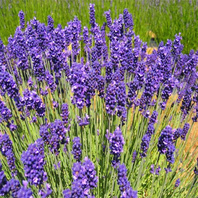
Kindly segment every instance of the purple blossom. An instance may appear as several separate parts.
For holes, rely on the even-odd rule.
[[[114,83],[112,83],[108,85],[106,92],[105,102],[106,108],[107,113],[111,115],[115,114],[115,110],[117,101],[116,96],[116,84]]]
[[[8,194],[9,190],[9,188],[7,188],[7,182],[8,182],[4,172],[2,169],[2,165],[0,160],[0,196],[6,196],[4,195]]]
[[[77,121],[79,125],[80,126],[84,126],[89,125],[89,123],[90,117],[86,114],[84,118],[79,118],[81,117],[77,116]]]
[[[81,197],[83,198],[88,197],[93,197],[95,196],[90,196],[90,190],[96,187],[97,187],[98,178],[96,175],[95,167],[93,163],[92,163],[86,156],[82,165],[80,162],[78,162],[74,163],[72,170],[73,176],[73,180],[71,190],[69,189],[64,190],[63,192],[64,198]]]
[[[73,140],[72,154],[74,155],[74,159],[77,159],[75,160],[80,161],[82,153],[80,139],[79,137],[75,137]]]
[[[119,128],[118,126],[112,135],[111,133],[110,136],[109,140],[110,146],[111,153],[110,151],[110,153],[114,156],[113,158],[112,165],[116,167],[118,164],[120,160],[120,156],[123,151],[123,147],[125,142],[123,137],[122,132]]]
[[[28,185],[27,181],[23,181],[23,187],[21,187],[17,194],[17,198],[19,197],[28,198],[33,198],[33,193],[31,189],[29,188],[27,188],[27,183]]]
[[[14,98],[18,96],[19,93],[17,85],[15,81],[14,80],[12,75],[5,71],[6,72],[0,72],[0,88],[2,92],[1,96],[2,94],[3,96],[6,92],[10,98]]]
[[[90,4],[89,8],[90,12],[89,10],[90,18],[90,23],[92,28],[94,28],[96,23],[95,14],[95,4]]]
[[[175,186],[176,188],[179,187],[180,183],[180,179],[177,179],[175,183]]]
[[[153,111],[153,112],[149,120],[149,124],[155,124],[156,120],[157,120],[158,112],[157,111]]]
[[[137,198],[137,191],[133,191],[132,186],[131,188],[130,183],[127,178],[127,170],[125,165],[123,164],[122,164],[118,166],[118,178],[117,183],[118,183],[121,194],[121,198],[129,197],[133,198]]]
[[[180,128],[179,128],[175,130],[174,133],[174,137],[173,138],[175,142],[179,137],[181,137],[183,130]]]
[[[53,32],[54,28],[54,21],[52,17],[50,16],[48,16],[48,20],[47,31],[49,34]]]
[[[116,91],[117,97],[117,107],[116,105],[117,114],[119,117],[122,116],[122,119],[125,120],[126,120],[126,116],[127,112],[125,105],[126,107],[126,87],[124,82],[119,82],[119,84],[117,84],[117,93]]]
[[[15,155],[14,157],[12,142],[7,134],[1,135],[0,133],[0,150],[3,156],[5,156],[7,159],[8,165],[11,171],[12,175],[12,176],[16,176],[17,174],[17,172],[15,164]]]
[[[186,138],[186,136],[190,128],[190,124],[189,123],[185,123],[182,131],[181,138],[183,140],[187,139]]]
[[[137,155],[136,149],[133,153],[132,158],[132,163],[135,163]]]
[[[23,11],[20,11],[18,15],[19,16],[21,29],[24,29],[25,27],[25,22],[24,15]]]
[[[141,146],[141,154],[140,152],[141,157],[146,157],[147,150],[148,150],[151,137],[147,134],[145,134],[142,139]]]
[[[21,160],[22,161],[24,166],[25,176],[32,186],[33,185],[38,186],[44,183],[47,179],[47,174],[44,170],[45,161],[44,148],[44,143],[42,139],[38,139],[35,143],[29,145],[27,151],[25,151],[22,153]]]
[[[133,21],[132,16],[128,11],[127,9],[124,9],[123,14],[124,21],[125,27],[126,30],[128,28],[133,29],[134,24]]]
[[[194,170],[195,175],[198,175],[198,157],[197,159],[197,163]]]
[[[68,123],[69,116],[69,112],[67,103],[63,103],[61,109],[62,113],[61,114],[62,120],[65,125]]]
[[[31,91],[31,93],[27,88],[23,93],[24,97],[23,100],[25,104],[27,109],[30,110],[35,109],[39,117],[43,117],[45,114],[45,105],[35,91]]]
[[[167,126],[164,130],[163,129],[159,138],[158,145],[158,150],[160,153],[161,154],[166,154],[167,161],[171,163],[174,163],[174,155],[175,147],[173,143],[174,137],[174,135],[171,127],[169,126]]]
[[[45,198],[49,196],[50,194],[51,196],[52,190],[50,184],[46,183],[45,186],[45,188],[41,190],[39,190],[39,195],[43,198]]]
[[[105,13],[107,24],[107,25],[109,28],[110,29],[111,29],[112,21],[110,11],[111,10],[105,12]]]

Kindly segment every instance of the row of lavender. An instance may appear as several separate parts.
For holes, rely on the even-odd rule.
[[[111,197],[115,196],[126,197],[165,197],[169,194],[173,197],[189,196],[196,196],[198,168],[193,155],[184,153],[185,144],[193,125],[198,119],[198,95],[196,67],[198,63],[198,53],[191,50],[189,54],[182,54],[181,36],[177,34],[174,41],[168,40],[166,44],[160,43],[158,49],[147,55],[147,47],[134,32],[132,15],[125,9],[118,19],[112,21],[110,11],[105,12],[107,22],[100,28],[96,22],[94,5],[90,3],[90,31],[87,27],[81,28],[81,22],[76,18],[63,29],[60,24],[54,29],[53,19],[48,16],[48,25],[42,24],[35,18],[25,25],[24,12],[19,12],[20,25],[16,30],[14,37],[9,37],[7,47],[1,41],[0,50],[0,89],[1,93],[0,104],[1,126],[0,145],[2,165],[0,167],[0,195],[18,197],[63,197]]]

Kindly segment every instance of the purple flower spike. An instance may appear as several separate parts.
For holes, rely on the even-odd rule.
[[[174,135],[171,127],[169,126],[167,126],[161,133],[160,138],[159,136],[158,146],[158,150],[160,153],[161,154],[166,154],[167,161],[173,164],[175,159],[174,158],[175,145],[174,144]]]
[[[94,28],[96,23],[95,14],[95,4],[90,4],[90,23],[92,27],[93,28]]]
[[[17,198],[19,197],[23,198],[21,197],[26,198],[33,198],[33,193],[31,189],[29,188],[27,188],[28,183],[25,181],[23,181],[23,184],[24,186],[20,188],[20,189],[17,194]]]
[[[120,156],[123,151],[123,146],[125,142],[123,137],[122,132],[119,128],[118,126],[112,135],[111,133],[110,136],[109,140],[110,144],[110,148],[111,152],[110,152],[114,157],[112,163],[113,166],[117,166],[120,160]]]
[[[189,123],[185,123],[184,127],[183,128],[182,134],[181,135],[181,139],[184,140],[186,139],[186,136],[190,128],[190,124]]]
[[[151,137],[147,134],[145,134],[142,139],[141,146],[141,151],[143,152],[140,153],[141,157],[146,157],[147,150],[148,150]]]
[[[77,159],[75,160],[80,161],[82,153],[80,139],[79,137],[75,137],[73,140],[72,154],[74,155],[74,159]]]
[[[61,110],[63,112],[61,114],[62,120],[66,126],[67,122],[68,123],[69,114],[68,107],[67,103],[66,103],[62,104]]]
[[[118,170],[118,178],[117,183],[118,183],[121,194],[121,198],[131,197],[132,198],[137,198],[137,191],[133,191],[132,186],[131,188],[130,183],[127,178],[127,170],[125,165],[124,164],[120,164],[122,165],[119,165]]]
[[[180,179],[177,179],[175,183],[175,186],[176,188],[179,187],[180,183]]]
[[[19,16],[21,29],[24,29],[25,27],[25,20],[23,11],[20,11],[18,15]]]
[[[79,162],[74,163],[72,170],[73,176],[73,180],[71,190],[69,189],[64,190],[63,193],[64,198],[81,197],[83,198],[88,197],[93,198],[94,196],[89,195],[91,194],[90,190],[96,187],[97,187],[98,178],[96,175],[95,167],[93,163],[86,157],[85,156],[84,163],[82,164]]]
[[[5,134],[1,136],[1,133],[0,135],[0,150],[3,156],[5,156],[7,159],[8,165],[12,173],[12,176],[16,176],[17,174],[17,172],[15,164],[15,157],[13,151],[12,143],[8,135],[6,134]]]
[[[30,144],[27,150],[22,153],[21,159],[23,163],[24,167],[25,175],[28,181],[32,185],[38,186],[43,184],[47,179],[47,175],[45,171],[44,170],[45,161],[44,158],[45,158],[44,151],[44,143],[42,139],[38,139],[34,144]]]

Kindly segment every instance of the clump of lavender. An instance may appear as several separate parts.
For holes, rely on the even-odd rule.
[[[44,143],[42,139],[38,139],[35,143],[29,145],[27,151],[25,151],[22,153],[21,160],[23,163],[24,167],[25,175],[28,181],[32,185],[39,186],[43,184],[47,179],[47,174],[44,170],[45,161],[44,148]]]
[[[5,156],[7,159],[8,165],[12,174],[12,176],[16,176],[17,174],[17,172],[15,164],[15,155],[14,157],[12,142],[7,134],[1,135],[0,133],[0,150],[3,156]]]
[[[125,165],[123,164],[122,164],[118,166],[118,178],[117,183],[118,183],[121,194],[121,198],[127,197],[136,198],[137,198],[137,191],[134,191],[130,185],[130,183],[127,178],[127,170]]]
[[[110,146],[110,150],[111,150],[110,152],[113,156],[112,164],[115,168],[117,166],[120,160],[120,156],[123,151],[123,146],[125,142],[123,137],[122,132],[119,128],[118,126],[112,135],[111,133],[110,136],[109,140]]]
[[[80,161],[82,153],[80,139],[79,137],[75,137],[73,140],[72,154],[74,155],[74,159],[77,159],[75,160]]]

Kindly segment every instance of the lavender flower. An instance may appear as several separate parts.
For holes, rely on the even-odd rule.
[[[68,123],[69,114],[68,107],[67,103],[63,103],[61,109],[62,113],[61,114],[62,120],[65,125]]]
[[[107,113],[111,115],[115,114],[115,109],[117,101],[116,98],[116,87],[115,83],[111,83],[107,88],[105,100],[106,108]]]
[[[18,192],[21,188],[20,182],[17,180],[12,178],[12,179],[8,181],[7,185],[9,189],[9,190],[12,194],[12,197],[17,198],[18,198]]]
[[[9,188],[7,188],[7,179],[5,175],[3,170],[2,169],[2,165],[0,160],[0,196],[6,196],[4,195],[8,194],[9,190]]]
[[[48,33],[52,33],[54,29],[54,21],[52,17],[50,16],[48,16],[48,20],[47,31]]]
[[[176,188],[179,187],[180,183],[180,179],[177,179],[175,183],[175,186]]]
[[[77,121],[79,125],[80,126],[84,126],[89,125],[89,121],[90,117],[86,114],[84,118],[79,118],[81,117],[77,116]]]
[[[105,13],[107,24],[107,25],[111,30],[112,21],[110,13],[110,9],[109,11],[106,11]]]
[[[77,159],[75,160],[80,161],[82,153],[80,139],[79,137],[75,137],[73,140],[72,154],[74,155],[74,159]]]
[[[118,183],[121,194],[121,198],[127,197],[136,198],[137,198],[137,191],[133,191],[132,186],[131,188],[130,183],[127,178],[127,170],[125,165],[123,164],[122,164],[118,166],[118,178],[117,183]]]
[[[155,124],[156,120],[157,120],[158,112],[157,111],[153,111],[153,112],[149,120],[149,124]]]
[[[39,117],[43,117],[45,114],[45,105],[35,91],[30,92],[30,91],[26,89],[23,93],[24,97],[23,99],[27,109],[30,110],[35,109]]]
[[[181,136],[181,139],[184,140],[186,139],[186,136],[190,128],[190,124],[189,123],[185,123],[183,129]]]
[[[128,11],[127,9],[124,9],[123,14],[124,21],[125,27],[126,30],[128,28],[133,29],[134,24],[133,21],[132,16]]]
[[[51,196],[52,190],[50,184],[46,183],[45,186],[45,188],[39,191],[39,195],[43,198],[45,198],[49,196],[50,194]]]
[[[12,176],[16,176],[17,174],[17,172],[15,164],[15,156],[14,156],[12,143],[8,135],[7,134],[1,135],[0,133],[0,150],[3,156],[5,156],[7,159],[8,165],[12,173]]]
[[[73,174],[73,180],[71,190],[69,189],[63,191],[64,198],[81,197],[93,197],[91,196],[90,195],[90,190],[96,187],[97,187],[98,177],[97,179],[95,168],[93,163],[86,157],[85,156],[84,163],[82,164],[79,162],[74,163],[72,170]]]
[[[132,163],[136,163],[135,162],[137,156],[137,152],[135,151],[134,150],[132,157]]]
[[[92,27],[93,28],[94,28],[96,23],[95,14],[95,5],[94,4],[90,4],[90,23]]]
[[[24,29],[25,27],[25,22],[24,15],[23,11],[20,11],[18,15],[20,19],[20,23],[21,29]]]
[[[110,144],[110,148],[111,152],[110,152],[114,157],[112,163],[113,166],[117,166],[117,165],[119,162],[120,155],[123,151],[123,146],[125,142],[121,131],[118,126],[112,135],[111,133],[110,136],[109,140]]]
[[[173,138],[175,142],[179,137],[181,137],[183,130],[180,128],[179,128],[175,130],[174,133],[174,137]]]
[[[6,92],[10,98],[14,98],[18,96],[19,93],[17,85],[13,78],[13,76],[7,72],[6,71],[4,72],[0,72],[0,88],[2,92],[2,94],[3,96]]]
[[[23,163],[24,167],[25,175],[28,181],[32,185],[38,186],[43,184],[47,179],[47,175],[45,171],[44,170],[45,161],[44,158],[45,158],[44,151],[44,143],[42,139],[38,139],[35,143],[29,145],[28,149],[22,153],[21,159]]]
[[[23,181],[23,187],[21,187],[17,194],[17,197],[29,198],[33,198],[33,193],[31,189],[29,188],[27,188],[28,183],[26,182],[28,181]]]
[[[194,170],[195,175],[198,175],[198,157],[197,159],[197,163]]]
[[[173,143],[174,137],[174,135],[171,127],[169,126],[167,126],[161,133],[160,138],[159,136],[158,146],[158,150],[160,153],[161,154],[166,154],[167,161],[171,163],[174,163],[174,155],[175,147]]]
[[[147,150],[148,150],[151,137],[147,134],[145,134],[142,139],[141,146],[141,151],[143,152],[140,153],[141,157],[146,157]]]

